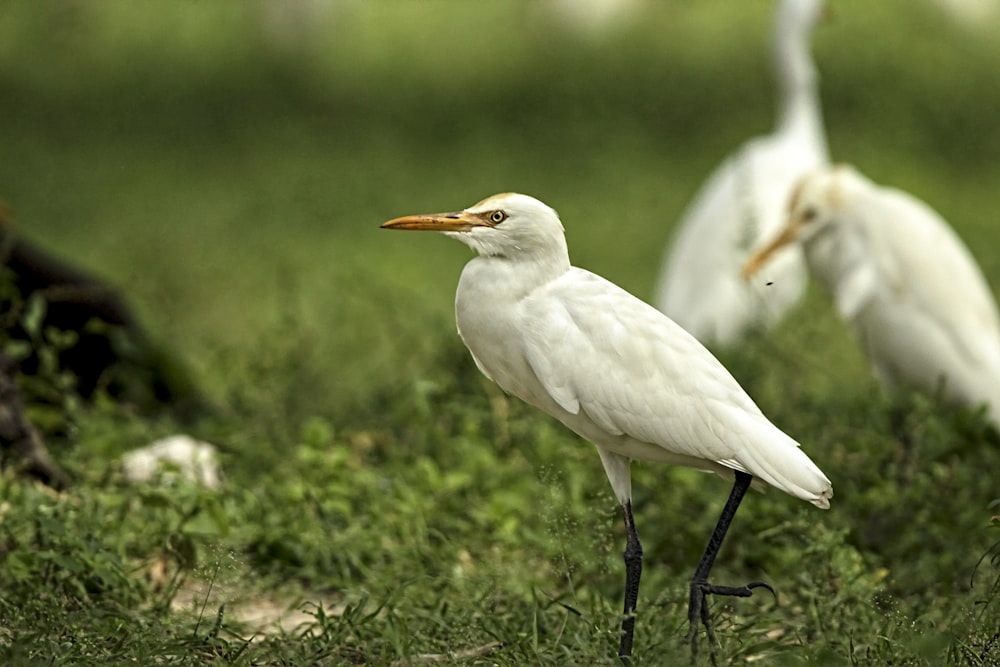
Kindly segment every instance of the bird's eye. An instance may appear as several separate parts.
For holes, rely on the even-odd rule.
[[[495,210],[488,215],[489,219],[491,223],[495,224],[499,224],[506,220],[508,216],[504,211],[499,210]]]
[[[818,210],[814,207],[811,206],[804,209],[802,213],[800,218],[802,222],[810,222],[814,220],[818,215]]]

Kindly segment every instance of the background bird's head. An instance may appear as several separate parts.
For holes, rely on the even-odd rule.
[[[834,167],[811,172],[800,179],[789,198],[786,222],[775,237],[752,256],[745,264],[742,270],[744,277],[749,279],[780,249],[792,243],[806,245],[825,233],[833,230],[841,218],[841,213],[847,205],[849,193],[861,182],[862,176],[850,165],[838,165]]]
[[[784,0],[779,7],[776,25],[776,30],[783,31],[794,31],[808,33],[822,20],[829,15],[823,0]]]

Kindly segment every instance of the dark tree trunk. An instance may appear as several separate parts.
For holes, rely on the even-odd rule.
[[[56,355],[58,373],[69,372],[73,377],[73,391],[86,400],[99,391],[147,412],[168,409],[181,416],[195,414],[205,407],[184,367],[151,342],[119,291],[92,275],[14,235],[0,207],[0,323],[0,455],[20,457],[28,470],[56,487],[66,483],[66,478],[50,457],[37,430],[25,419],[24,406],[38,399],[28,384],[18,382],[17,377],[46,379],[52,372],[52,353]],[[55,330],[73,333],[70,344],[54,348],[44,332]],[[8,342],[27,341],[31,351],[24,355],[24,342],[16,356],[3,354]],[[31,306],[41,313],[41,319],[27,316]]]
[[[14,458],[14,466],[23,466],[24,470],[56,489],[64,488],[68,483],[68,478],[50,456],[37,430],[33,427],[24,414],[24,405],[16,385],[10,373],[11,361],[0,353],[0,457],[6,466],[8,458]]]

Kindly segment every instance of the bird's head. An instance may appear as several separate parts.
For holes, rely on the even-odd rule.
[[[818,24],[830,18],[830,10],[823,0],[784,0],[779,7],[776,29],[780,30],[801,32],[808,33]]]
[[[745,279],[750,279],[780,249],[793,243],[806,244],[825,232],[833,229],[839,214],[846,205],[848,191],[860,176],[855,169],[847,165],[838,165],[834,167],[810,173],[802,177],[794,188],[788,202],[787,221],[772,240],[752,255],[743,266],[741,273]]]
[[[530,196],[514,193],[505,193],[489,197],[464,210],[447,213],[412,215],[390,220],[381,226],[386,229],[425,230],[441,232],[466,244],[483,256],[506,257],[513,259],[553,255],[568,257],[563,227],[557,213],[547,205]]]
[[[809,53],[810,37],[817,25],[825,21],[829,15],[827,5],[821,0],[783,0],[779,6],[774,27],[774,53],[779,85],[788,94],[792,89],[807,88],[815,85],[818,75]]]

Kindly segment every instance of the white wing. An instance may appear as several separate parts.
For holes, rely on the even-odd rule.
[[[898,293],[908,295],[918,303],[921,310],[956,337],[956,344],[968,346],[974,339],[1000,341],[1000,317],[991,291],[975,259],[954,231],[939,215],[923,202],[902,191],[883,187],[878,190],[879,199],[876,209],[870,214],[879,216],[869,227],[875,254],[883,260],[882,270],[887,280]]]
[[[626,456],[656,459],[656,455],[634,456],[644,445],[695,461],[706,461],[752,474],[792,494],[821,504],[829,494],[829,481],[798,447],[797,443],[770,423],[726,369],[693,337],[661,313],[606,280],[575,267],[523,300],[520,324],[525,358],[549,396],[568,414],[562,418],[566,424],[596,444]]]
[[[656,301],[660,309],[700,340],[709,343],[732,344],[754,327],[774,322],[799,300],[805,288],[807,273],[801,251],[797,246],[784,249],[769,262],[760,280],[749,283],[740,276],[739,269],[757,247],[772,236],[784,220],[786,202],[798,177],[825,161],[823,150],[802,143],[799,137],[774,136],[749,142],[717,169],[699,192],[682,218],[663,265],[658,283]]]
[[[878,264],[882,295],[873,312],[858,323],[863,329],[864,342],[879,348],[869,351],[884,380],[890,383],[911,382],[929,391],[937,391],[941,374],[947,378],[946,392],[953,400],[972,405],[990,403],[994,421],[1000,423],[1000,321],[992,293],[974,258],[949,225],[926,204],[901,191],[880,187],[870,195],[876,201],[859,203],[870,207],[856,215],[876,216],[865,226],[871,245],[872,262]]]

